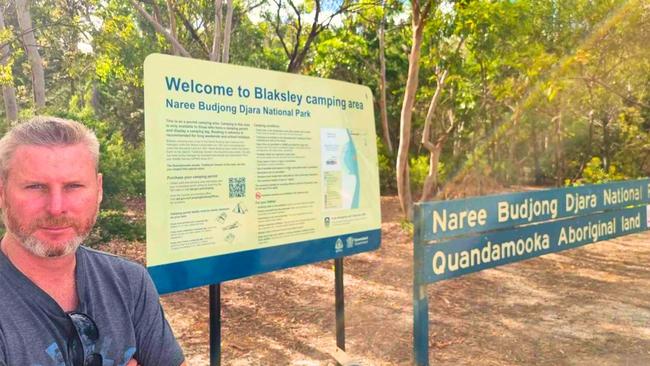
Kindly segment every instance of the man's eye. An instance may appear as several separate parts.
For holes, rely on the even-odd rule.
[[[44,189],[45,187],[44,185],[40,184],[32,184],[25,187],[28,189],[33,190],[37,190]]]
[[[66,185],[66,188],[69,189],[76,189],[81,188],[84,186],[81,184],[70,184]]]

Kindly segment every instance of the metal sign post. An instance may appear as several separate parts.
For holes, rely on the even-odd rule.
[[[428,297],[426,284],[419,281],[419,274],[423,266],[423,255],[422,246],[415,244],[413,254],[414,269],[413,294],[413,350],[416,365],[428,365],[428,328],[429,324],[428,307]],[[420,209],[416,208],[414,211],[414,243],[421,243],[421,238],[422,218]]]
[[[210,321],[210,366],[221,366],[221,307],[220,284],[209,285],[209,299]]]
[[[344,298],[343,275],[343,258],[337,258],[334,260],[335,272],[335,300],[336,322],[336,341],[337,347],[343,351],[345,351],[345,321]]]

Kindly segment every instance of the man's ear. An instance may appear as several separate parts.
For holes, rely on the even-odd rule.
[[[97,176],[98,196],[97,201],[98,207],[101,203],[103,198],[103,177],[101,173],[98,173]]]

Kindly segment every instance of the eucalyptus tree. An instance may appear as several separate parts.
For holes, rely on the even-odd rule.
[[[409,158],[413,113],[419,81],[420,59],[424,30],[427,23],[437,10],[439,2],[435,0],[421,1],[415,0],[411,0],[410,4],[411,34],[411,41],[410,50],[408,58],[408,74],[405,84],[404,94],[400,116],[400,124],[399,143],[396,162],[396,175],[398,195],[402,211],[407,219],[411,220],[413,202],[410,184],[409,171]]]

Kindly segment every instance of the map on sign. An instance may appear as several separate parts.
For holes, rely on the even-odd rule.
[[[357,154],[353,140],[348,129],[321,129],[321,148],[323,189],[324,195],[323,200],[325,209],[350,209],[359,207],[360,184],[359,169],[357,161]]]
[[[147,266],[159,291],[165,293],[377,249],[380,242],[379,183],[372,93],[367,87],[336,81],[164,55],[150,55],[145,62],[145,128],[147,199]]]

